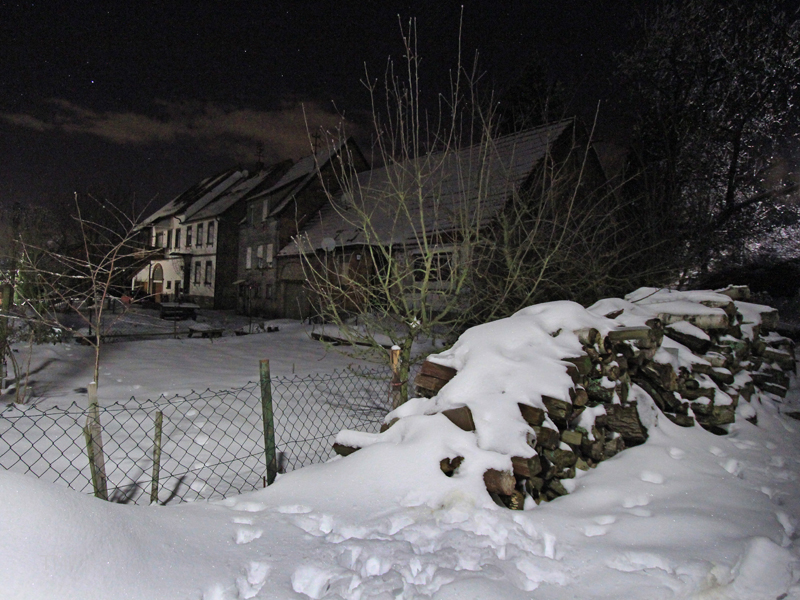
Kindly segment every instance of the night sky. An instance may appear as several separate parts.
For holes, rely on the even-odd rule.
[[[132,197],[156,208],[200,179],[235,165],[254,163],[259,142],[263,143],[265,161],[299,157],[310,151],[303,118],[303,106],[312,126],[335,126],[343,112],[354,131],[365,131],[369,99],[362,83],[365,62],[374,78],[383,74],[388,56],[402,56],[398,13],[403,21],[416,17],[425,93],[445,92],[448,72],[456,64],[461,3],[444,1],[417,2],[347,1],[110,2],[96,1],[0,3],[0,208],[16,201],[29,206],[71,197],[73,191],[119,198]],[[629,26],[643,0],[474,1],[463,2],[462,54],[470,63],[478,50],[484,86],[500,90],[511,84],[534,52],[543,56],[553,74],[577,91],[575,110],[584,112],[609,95],[613,53],[630,43]]]

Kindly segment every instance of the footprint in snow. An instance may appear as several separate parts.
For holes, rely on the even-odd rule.
[[[595,525],[591,524],[584,527],[584,535],[587,537],[593,537],[605,535],[611,528],[607,525]]]
[[[773,442],[768,441],[764,443],[765,447],[769,450],[773,450],[777,449],[778,445]]]
[[[232,523],[237,524],[248,525],[252,525],[253,523],[253,519],[248,517],[238,517],[238,516],[232,518]]]
[[[259,512],[265,510],[267,507],[263,504],[256,502],[244,501],[246,502],[236,502],[232,507],[234,510],[246,512]]]
[[[284,514],[304,514],[312,512],[312,508],[307,506],[301,505],[285,505],[275,508],[276,512]]]
[[[741,473],[741,468],[740,464],[737,460],[733,459],[728,460],[720,463],[721,467],[730,474],[738,477]]]
[[[235,539],[236,544],[246,544],[252,542],[252,541],[261,537],[264,531],[260,529],[250,529],[242,527],[242,528],[237,529]]]
[[[333,516],[325,514],[309,514],[296,517],[293,521],[294,525],[311,535],[317,537],[329,534],[333,529]]]
[[[769,466],[771,466],[779,468],[783,468],[785,465],[785,458],[782,456],[775,455],[770,458],[769,462]]]
[[[748,450],[756,448],[760,445],[756,442],[748,440],[731,440],[731,442],[735,446],[740,450]]]
[[[265,562],[252,561],[247,565],[245,574],[237,578],[236,583],[238,590],[239,598],[248,599],[255,597],[264,585],[270,570],[270,566]]]
[[[726,456],[726,453],[720,448],[716,446],[710,446],[708,450],[713,455],[721,458]]]
[[[629,496],[623,500],[623,507],[628,509],[648,505],[650,502],[650,498],[645,495],[638,495],[636,496]]]
[[[599,525],[608,525],[612,524],[616,521],[616,517],[612,515],[599,515],[592,520]]]
[[[680,460],[686,457],[686,452],[679,448],[675,447],[671,447],[668,452],[671,457],[676,460]]]
[[[634,516],[645,518],[652,516],[652,512],[647,509],[639,507],[635,507],[630,509],[629,508],[629,513]]]
[[[652,471],[646,470],[641,472],[640,479],[645,482],[656,484],[663,484],[665,480],[663,475],[659,473]]]
[[[314,599],[319,599],[329,590],[331,581],[336,576],[335,572],[312,565],[302,565],[293,572],[291,578],[292,589],[296,592],[307,596]]]

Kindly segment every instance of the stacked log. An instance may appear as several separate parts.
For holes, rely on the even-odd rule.
[[[563,363],[572,380],[568,401],[542,396],[540,406],[518,403],[520,415],[531,429],[528,441],[534,457],[511,457],[511,471],[488,470],[483,480],[494,500],[510,508],[521,509],[528,495],[538,504],[568,494],[564,481],[575,477],[576,470],[587,470],[627,448],[646,442],[649,433],[641,422],[636,398],[643,392],[650,396],[663,415],[682,428],[698,425],[715,434],[727,434],[725,427],[735,421],[738,404],[755,400],[760,392],[785,397],[789,381],[788,373],[795,371],[794,341],[777,334],[778,316],[773,308],[746,303],[750,293],[745,286],[734,286],[722,291],[700,304],[715,310],[679,310],[682,305],[656,304],[643,306],[657,316],[634,326],[620,326],[603,335],[595,328],[574,329],[583,349],[577,355],[563,357]],[[437,394],[457,374],[456,370],[426,360],[415,382],[417,396],[431,398]],[[445,410],[441,413],[463,430],[475,431],[477,425],[469,408],[465,406]],[[456,473],[464,458],[443,459],[439,465],[446,476]],[[623,309],[604,315],[612,320],[622,316]],[[755,410],[740,412],[755,423]],[[356,448],[335,448],[340,454],[351,453]]]

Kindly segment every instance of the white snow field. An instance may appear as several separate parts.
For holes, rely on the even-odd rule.
[[[383,434],[343,432],[339,438],[363,447],[349,456],[282,475],[269,488],[220,501],[149,507],[113,504],[20,474],[0,471],[0,597],[7,599],[179,599],[216,600],[243,598],[359,600],[376,599],[609,599],[648,600],[681,598],[747,600],[800,599],[800,565],[796,539],[800,513],[800,423],[784,413],[800,410],[800,392],[794,380],[786,399],[759,393],[748,406],[757,412],[758,426],[738,417],[725,436],[714,435],[699,427],[679,428],[640,397],[639,411],[650,435],[646,443],[619,454],[572,480],[570,495],[516,512],[495,505],[481,480],[485,468],[510,468],[509,452],[519,452],[526,432],[507,409],[521,399],[534,402],[544,394],[565,396],[566,367],[556,358],[579,342],[564,326],[592,326],[606,332],[615,323],[569,302],[527,308],[511,318],[473,328],[439,360],[460,370],[435,399],[413,401],[389,416],[401,418]],[[305,338],[300,325],[287,325],[278,333],[214,340],[167,340],[109,345],[105,351],[100,386],[103,401],[135,395],[145,397],[207,387],[219,389],[257,378],[258,358],[271,358],[279,373],[325,371],[350,361],[326,352]],[[90,368],[80,347],[37,348],[38,382],[46,403],[76,398]],[[459,402],[472,407],[478,432],[461,431],[437,411]],[[441,473],[439,460],[459,455],[466,458],[452,478]]]

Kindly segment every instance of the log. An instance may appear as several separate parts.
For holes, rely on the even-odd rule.
[[[452,379],[457,373],[456,369],[431,362],[426,360],[422,365],[420,371],[421,374],[432,376],[442,380],[446,382]]]
[[[631,342],[637,347],[643,349],[655,348],[659,346],[661,342],[661,337],[655,329],[645,325],[646,326],[639,326],[623,327],[610,331],[607,336],[608,343],[607,346],[611,346],[627,342]]]
[[[591,347],[594,346],[602,340],[599,331],[595,328],[581,328],[573,331],[577,336],[582,345]]]
[[[727,296],[733,300],[741,300],[746,301],[750,299],[750,288],[746,285],[730,285],[723,289],[716,290],[716,292]]]
[[[589,399],[586,391],[582,386],[577,388],[570,388],[570,394],[571,398],[573,407],[583,407],[587,404]],[[572,419],[576,416],[573,411]]]
[[[560,435],[558,431],[545,427],[540,427],[534,426],[533,429],[536,435],[535,448],[554,449],[558,447],[560,440]]]
[[[518,404],[519,410],[524,420],[531,426],[541,426],[544,422],[545,416],[545,412],[543,409],[519,403]]]
[[[355,452],[360,449],[356,447],[352,447],[337,443],[333,443],[333,450],[339,455],[345,457]]]
[[[414,381],[418,395],[425,397],[430,397],[437,394],[442,388],[448,382],[456,375],[457,371],[449,367],[437,364],[429,361],[425,361]]]
[[[572,412],[572,407],[571,403],[547,396],[542,396],[542,400],[545,405],[549,418],[561,429],[566,428]]]
[[[512,457],[512,464],[514,475],[530,479],[531,478],[537,476],[542,470],[541,462],[538,456],[532,458]]]
[[[585,354],[577,357],[568,357],[561,359],[574,365],[580,375],[585,376],[589,375],[593,369],[593,363],[589,355]]]
[[[696,354],[705,354],[710,348],[712,343],[710,339],[706,338],[705,339],[685,332],[680,331],[671,326],[665,327],[665,335],[671,339],[685,346]]]
[[[499,471],[495,469],[488,469],[483,476],[487,491],[501,495],[510,496],[514,491],[516,484],[516,480],[513,474],[509,471]]]
[[[571,446],[578,447],[581,445],[583,439],[583,435],[580,431],[566,430],[561,433],[561,441]]]
[[[633,446],[641,444],[645,442],[648,436],[646,431],[639,418],[636,402],[631,402],[628,406],[618,405],[612,405],[606,406],[606,427],[612,431],[619,433],[624,441],[626,446]]]
[[[465,431],[475,431],[475,425],[471,411],[467,406],[446,410],[441,413],[446,417],[454,424]]]
[[[663,414],[671,421],[677,425],[683,427],[692,427],[695,423],[694,418],[688,415],[667,413]]]
[[[444,474],[451,477],[461,464],[463,461],[463,456],[458,456],[454,458],[445,458],[440,461],[440,468]]]

